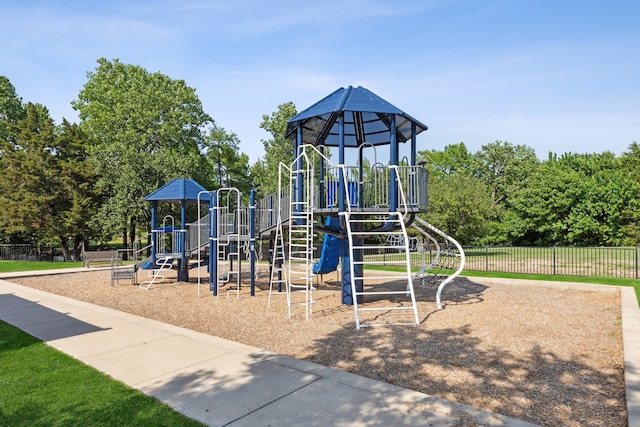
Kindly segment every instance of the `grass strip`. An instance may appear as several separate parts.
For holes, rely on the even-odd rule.
[[[546,281],[567,282],[593,284],[603,285],[622,286],[633,287],[639,304],[640,304],[640,281],[633,279],[605,278],[594,277],[574,276],[548,275],[525,274],[513,273],[492,272],[470,271],[465,271],[460,275],[470,277],[480,277],[533,280],[540,281]]]
[[[139,426],[161,425],[166,426],[203,426],[200,423],[174,411],[168,406],[127,386],[88,366],[48,346],[41,341],[0,320],[0,397],[0,426],[112,426],[116,425]]]
[[[0,272],[7,272],[30,271],[43,270],[58,269],[83,267],[83,262],[58,262],[36,261],[8,261],[2,260],[0,263]]]

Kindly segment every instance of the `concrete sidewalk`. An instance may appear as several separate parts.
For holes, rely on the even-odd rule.
[[[531,424],[344,372],[219,338],[72,299],[36,290],[0,280],[0,319],[21,329],[54,347],[126,384],[162,401],[191,418],[212,426],[279,426],[294,425],[317,426],[434,426],[474,425],[493,426],[531,426]]]

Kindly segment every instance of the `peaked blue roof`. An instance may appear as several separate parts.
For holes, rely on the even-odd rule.
[[[195,181],[185,178],[176,178],[155,191],[149,195],[145,197],[145,201],[160,201],[178,203],[184,201],[197,201],[199,192],[208,191]],[[207,197],[201,197],[201,200],[209,201],[211,199]]]
[[[340,146],[338,118],[344,114],[344,147],[357,147],[366,142],[375,145],[390,144],[391,131],[391,116],[395,116],[396,126],[396,137],[398,142],[405,142],[411,139],[413,124],[417,134],[427,129],[427,126],[367,89],[360,86],[356,87],[340,88],[290,119],[288,122],[286,136],[295,139],[296,129],[302,127],[303,144],[334,146]]]

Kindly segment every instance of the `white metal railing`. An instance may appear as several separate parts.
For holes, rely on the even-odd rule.
[[[175,220],[171,215],[167,215],[163,219],[162,227],[153,230],[155,237],[155,253],[158,254],[170,253],[174,254],[181,253],[185,243],[187,229],[176,229],[175,224]]]
[[[367,209],[372,208],[381,209],[390,207],[391,191],[391,171],[396,170],[395,178],[398,183],[398,193],[404,193],[404,206],[398,206],[398,210],[413,209],[425,210],[428,203],[428,171],[422,166],[406,166],[384,165],[379,163],[374,165],[369,169],[364,171],[361,178],[358,167],[352,166],[329,165],[325,168],[324,179],[317,186],[316,206],[327,208],[337,208],[339,199],[339,176],[342,175],[344,180],[350,207]]]
[[[395,171],[397,205],[396,210],[403,212],[414,210],[425,211],[428,204],[428,173],[424,166],[419,165],[411,166],[384,165],[380,163],[376,163],[369,168],[365,168],[361,171],[358,166],[335,165],[314,147],[310,151],[317,159],[323,158],[323,170],[308,177],[298,185],[313,186],[314,197],[313,202],[314,208],[337,210],[339,206],[340,195],[339,191],[341,177],[344,181],[345,195],[345,204],[344,209],[372,209],[382,210],[390,208],[392,195],[391,190],[392,171]],[[269,195],[258,202],[256,212],[258,228],[260,232],[276,226],[278,214],[284,223],[289,220],[287,209],[279,213],[279,206],[289,206],[291,201],[290,191],[287,186],[280,186],[280,192]]]

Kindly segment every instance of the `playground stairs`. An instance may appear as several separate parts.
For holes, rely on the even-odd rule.
[[[344,212],[347,234],[352,252],[350,258],[351,286],[356,324],[357,329],[367,326],[419,324],[419,320],[415,295],[412,278],[409,242],[403,215],[398,212],[390,212],[381,225],[381,220],[378,213],[372,212]],[[367,253],[376,252],[384,253],[389,247],[383,243],[367,243],[376,240],[374,237],[392,238],[400,243],[394,248],[405,256],[399,264],[403,269],[403,273],[406,277],[399,286],[397,276],[392,281],[388,275],[364,275],[364,264],[370,265],[383,264],[385,261],[377,261],[370,259],[364,260],[362,254],[366,248]],[[377,312],[372,317],[367,312]]]
[[[152,285],[159,283],[163,281],[165,277],[162,273],[171,269],[173,264],[174,258],[167,256],[163,256],[156,259],[156,268],[150,269],[148,273],[150,280],[144,281],[140,283],[139,287],[148,291]]]

